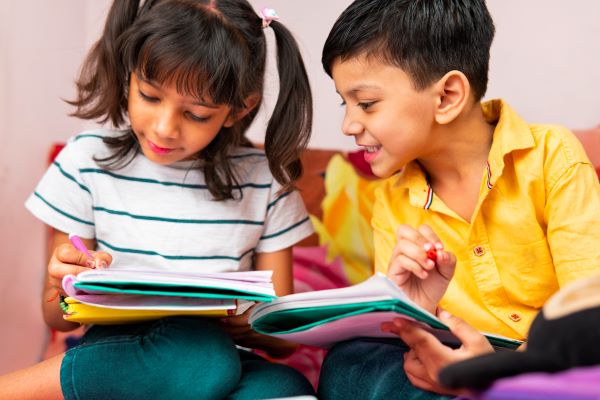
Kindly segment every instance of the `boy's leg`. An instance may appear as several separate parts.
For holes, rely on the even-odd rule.
[[[325,400],[350,399],[351,398],[368,400],[383,399],[412,399],[419,400],[448,399],[448,397],[424,391],[413,386],[407,378],[403,368],[403,356],[408,349],[400,340],[372,339],[361,339],[339,343],[329,351],[323,363],[319,380],[318,399]]]
[[[242,371],[236,348],[230,337],[215,324],[207,319],[175,317],[144,324],[115,326],[94,326],[86,333],[82,345],[68,351],[65,355],[61,369],[61,385],[66,399],[171,399],[223,399],[237,386]]]
[[[257,355],[243,350],[239,350],[242,367],[242,376],[236,390],[227,397],[228,400],[247,400],[270,399],[295,396],[310,395],[314,396],[315,392],[312,386],[306,378],[298,371],[290,367],[280,364],[272,363]]]

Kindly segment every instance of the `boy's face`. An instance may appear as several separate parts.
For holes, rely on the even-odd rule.
[[[160,85],[140,79],[136,74],[131,74],[128,104],[128,113],[132,129],[140,144],[141,150],[149,160],[158,164],[168,165],[178,161],[189,159],[203,149],[217,136],[222,126],[232,126],[231,110],[228,106],[213,104],[209,101],[202,102],[193,97],[180,94],[173,85]]]
[[[365,159],[371,166],[373,173],[380,177],[388,177],[397,172],[409,162],[424,156],[430,152],[429,142],[433,139],[434,114],[437,98],[433,86],[426,88],[421,91],[416,91],[409,76],[400,68],[363,56],[359,56],[343,61],[336,61],[332,67],[332,75],[337,91],[341,96],[345,105],[345,115],[342,128],[344,134],[354,136],[357,144],[366,150]]]

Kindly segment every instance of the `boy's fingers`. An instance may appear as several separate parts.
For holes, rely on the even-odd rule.
[[[434,244],[438,243],[441,244],[441,240],[439,238],[431,228],[427,225],[423,224],[418,227],[417,230],[428,242]]]
[[[438,251],[437,263],[436,263],[439,274],[448,280],[451,280],[454,274],[456,265],[456,258],[454,254],[450,252],[442,251]]]
[[[492,347],[483,334],[460,318],[452,315],[446,311],[441,311],[439,314],[439,318],[447,325],[452,333],[458,338],[465,348],[469,349],[477,353],[494,351]]]
[[[397,333],[406,345],[415,351],[418,356],[421,349],[430,350],[434,350],[443,346],[433,335],[425,330],[416,323],[399,318],[397,318],[393,321],[397,329]]]
[[[427,271],[419,264],[414,260],[409,257],[404,255],[400,255],[392,260],[388,269],[388,276],[402,275],[409,272],[423,279],[427,278]]]

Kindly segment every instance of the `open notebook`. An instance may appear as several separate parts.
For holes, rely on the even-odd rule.
[[[86,271],[76,276],[68,275],[63,278],[63,287],[68,297],[61,304],[66,320],[83,323],[111,324],[142,321],[177,315],[224,316],[241,314],[257,301],[264,302],[270,301],[276,297],[271,280],[272,271],[257,271],[213,273],[184,272],[180,273],[122,269],[116,270],[107,269]]]
[[[338,342],[360,337],[398,337],[391,333],[382,332],[380,328],[382,322],[389,321],[394,318],[401,317],[421,322],[442,341],[446,343],[458,343],[458,339],[453,336],[446,325],[433,315],[411,301],[404,292],[385,276],[378,273],[361,283],[349,287],[294,294],[281,297],[269,303],[262,304],[253,309],[250,320],[253,329],[260,333],[304,344],[327,348]],[[520,345],[521,341],[496,335],[484,333],[492,345],[498,348],[514,349]]]

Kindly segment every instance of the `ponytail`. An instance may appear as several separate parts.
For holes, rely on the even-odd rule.
[[[272,21],[270,27],[274,30],[277,46],[277,64],[279,76],[280,89],[276,105],[267,126],[265,141],[265,151],[268,159],[271,172],[276,180],[283,185],[282,191],[290,190],[302,174],[302,167],[300,159],[300,154],[306,147],[310,138],[313,117],[311,90],[304,64],[297,44],[289,30],[276,21]]]
[[[128,72],[123,64],[118,48],[118,38],[134,21],[138,13],[140,0],[124,0],[113,2],[107,18],[102,36],[95,44],[86,58],[76,83],[77,91],[77,100],[66,101],[77,108],[71,115],[83,119],[94,119],[101,123],[110,121],[116,128],[124,123],[127,110]],[[143,8],[149,8],[154,1],[146,1]]]

